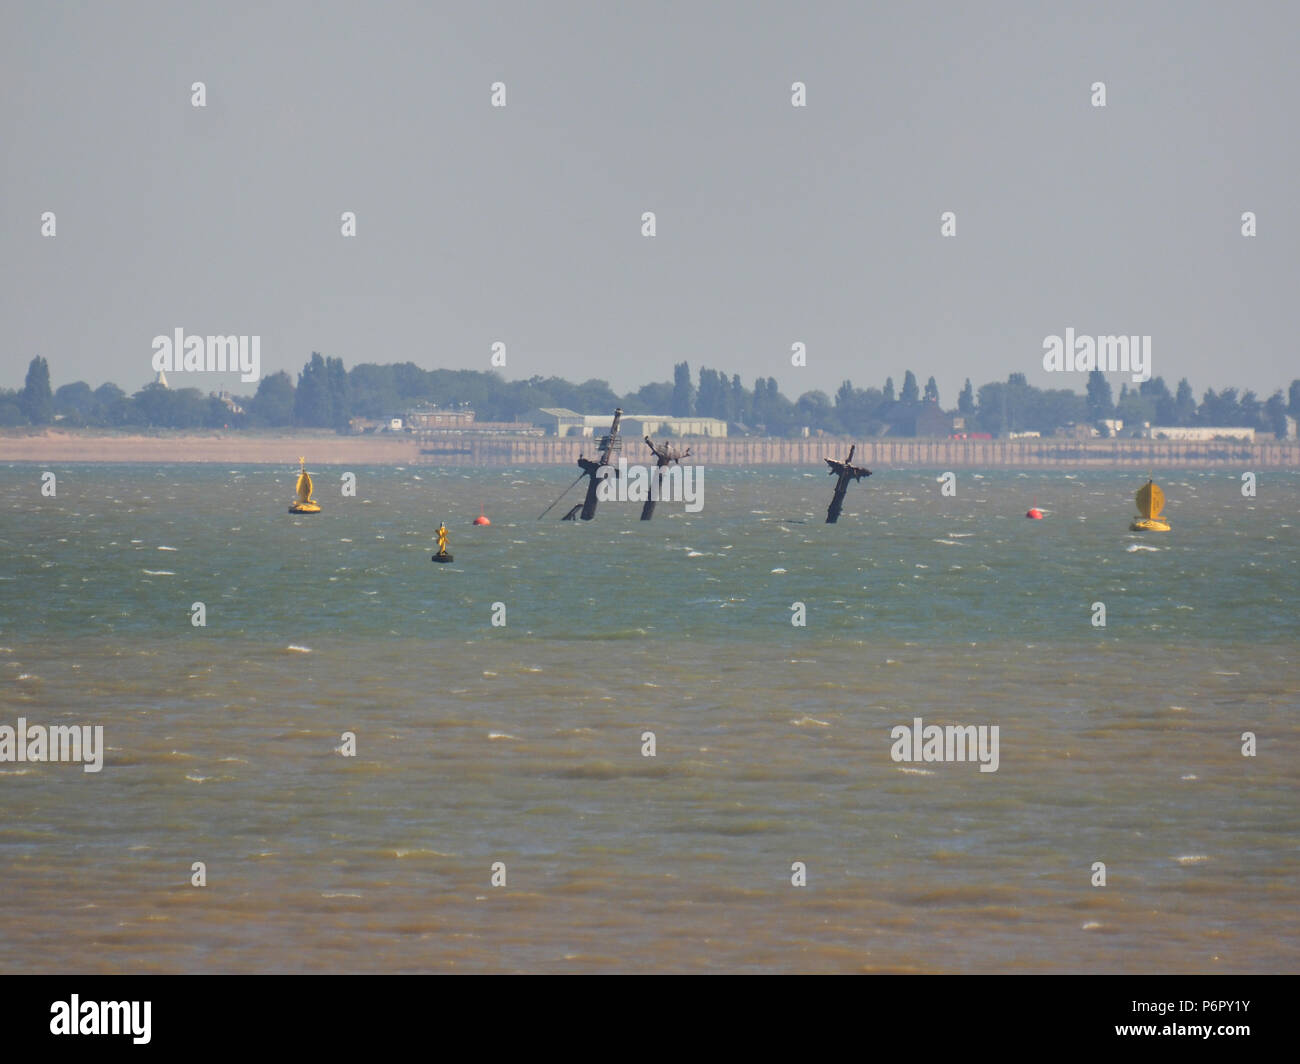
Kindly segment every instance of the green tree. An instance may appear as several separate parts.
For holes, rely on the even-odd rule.
[[[286,426],[292,424],[294,413],[294,385],[287,372],[281,371],[273,375],[261,377],[257,391],[250,405],[250,413],[258,423],[270,426]]]
[[[999,382],[991,382],[981,386],[977,394],[977,412],[975,418],[975,424],[979,430],[996,436],[1008,430],[1007,426],[1008,414],[1007,407],[1006,384]]]
[[[739,374],[733,374],[731,384],[731,398],[732,420],[741,425],[747,425],[752,419],[752,398],[744,387]]]
[[[884,401],[888,403],[892,403],[896,401],[896,397],[895,386],[891,376],[886,379],[883,390]]]
[[[629,393],[624,398],[622,405],[629,413],[642,414],[665,414],[670,410],[673,396],[673,385],[669,382],[658,382],[644,385],[635,392]]]
[[[1280,388],[1264,403],[1264,421],[1278,439],[1286,438],[1287,422],[1287,403]]]
[[[697,414],[706,417],[724,417],[725,396],[727,391],[725,379],[715,370],[701,367],[699,371],[699,383],[696,404]]]
[[[224,411],[219,402],[205,396],[197,388],[169,389],[154,381],[134,395],[132,401],[133,423],[153,428],[191,429],[205,426],[212,427],[213,419],[212,402],[217,402],[218,407]]]
[[[577,405],[572,408],[585,413],[612,413],[613,409],[620,405],[619,399],[606,381],[598,379],[590,379],[575,388],[572,395]]]
[[[1242,396],[1240,402],[1240,412],[1241,424],[1259,429],[1266,429],[1266,425],[1264,417],[1264,404],[1252,390],[1247,390]]]
[[[737,413],[737,400],[735,392],[725,374],[718,371],[718,411],[717,416],[730,423],[736,422],[738,418]]]
[[[1195,419],[1197,407],[1191,386],[1187,378],[1182,378],[1177,387],[1174,403],[1174,426],[1190,426]]]
[[[247,423],[247,413],[237,414],[225,405],[223,401],[215,395],[209,395],[203,402],[199,415],[200,419],[199,424],[209,428],[243,428]]]
[[[834,406],[830,397],[821,391],[810,391],[801,395],[795,404],[795,411],[801,427],[806,426],[813,430],[819,429],[832,433],[838,431]]]
[[[914,373],[910,370],[906,370],[904,380],[900,397],[900,401],[905,404],[916,404],[920,399],[920,393],[918,383]]]
[[[1086,390],[1086,396],[1089,421],[1095,423],[1114,417],[1114,405],[1112,387],[1102,371],[1094,370],[1089,373]]]
[[[79,425],[88,424],[93,418],[95,403],[94,393],[85,381],[76,381],[62,386],[55,391],[53,398],[53,411],[55,415],[62,416],[66,422]]]
[[[19,404],[19,396],[17,392],[5,389],[0,389],[0,427],[15,427],[25,424],[27,420]]]
[[[692,417],[695,412],[695,388],[692,382],[688,363],[684,361],[674,366],[674,384],[670,412],[674,417]]]
[[[29,422],[34,425],[44,425],[52,421],[54,410],[48,364],[45,358],[37,356],[30,361],[26,377],[25,384],[18,397],[20,407]]]
[[[303,426],[330,427],[332,419],[329,390],[324,359],[319,353],[314,352],[300,374],[295,394],[294,413],[294,423]]]
[[[849,380],[844,380],[837,392],[835,402],[836,419],[843,432],[853,436],[876,436],[886,428],[882,413],[892,405],[880,389],[855,389]]]
[[[1026,376],[1022,373],[1009,374],[1008,380],[1004,386],[1003,395],[1005,403],[1005,417],[1004,432],[1017,432],[1026,431],[1033,416],[1035,405],[1035,390],[1028,385]]]
[[[456,376],[449,377],[439,376],[436,380],[423,369],[411,362],[390,365],[392,385],[399,403],[392,413],[399,413],[403,408],[430,398],[445,403],[466,383],[463,378]]]
[[[1040,390],[1034,389],[1035,401],[1033,410],[1024,427],[1048,435],[1068,425],[1087,421],[1087,410],[1085,397],[1068,388]]]
[[[765,431],[772,435],[784,436],[796,434],[799,430],[798,415],[794,404],[781,393],[774,377],[768,377],[763,384],[762,394],[763,398],[763,424]]]
[[[159,383],[154,382],[147,385],[132,396],[132,423],[144,427],[168,427],[172,419],[172,409],[174,402],[174,397],[170,390]]]
[[[124,391],[115,384],[107,382],[94,391],[94,405],[92,419],[96,424],[118,427],[133,423],[135,418],[134,405],[132,399],[126,395]]]
[[[1237,426],[1244,423],[1237,390],[1233,388],[1227,388],[1216,394],[1213,389],[1206,389],[1196,415],[1197,423],[1208,426]]]
[[[352,395],[353,409],[356,416],[374,419],[389,417],[398,412],[401,405],[395,383],[394,367],[366,363],[353,366],[349,373],[349,381]],[[289,385],[288,394],[291,403],[293,398],[293,383],[285,375]],[[277,394],[283,394],[276,385]]]
[[[1139,394],[1152,402],[1154,412],[1152,420],[1154,424],[1168,426],[1176,423],[1176,412],[1175,401],[1162,377],[1157,376],[1139,384]]]
[[[925,387],[924,396],[924,400],[939,404],[939,391],[934,376],[930,376]]]
[[[971,380],[966,378],[964,386],[958,397],[958,413],[968,418],[973,417],[976,412],[976,405]]]
[[[348,375],[341,358],[325,358],[325,375],[329,414],[328,425],[338,431],[346,431],[351,413],[351,398]]]
[[[1132,434],[1131,430],[1137,431],[1146,423],[1156,423],[1156,403],[1149,395],[1145,396],[1138,390],[1129,390],[1125,388],[1116,409],[1116,417],[1124,422],[1124,434]]]

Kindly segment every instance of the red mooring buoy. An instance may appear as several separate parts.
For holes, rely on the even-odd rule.
[[[482,505],[480,515],[473,520],[473,524],[477,526],[487,526],[491,524],[491,521],[485,516]]]
[[[1029,519],[1040,520],[1044,518],[1043,510],[1035,506],[1027,511],[1025,516]]]

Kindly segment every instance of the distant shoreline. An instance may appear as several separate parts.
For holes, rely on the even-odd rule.
[[[580,452],[591,456],[597,443],[591,439],[448,436],[431,440],[408,436],[344,436],[330,433],[267,435],[245,433],[171,434],[100,434],[50,431],[0,434],[0,463],[212,463],[234,465],[296,465],[300,455],[312,466],[351,465],[419,465],[457,467],[573,466]],[[1295,441],[1184,441],[1062,438],[967,440],[884,437],[864,441],[836,438],[789,439],[739,437],[673,441],[693,450],[689,463],[722,466],[776,465],[823,467],[823,457],[841,458],[856,444],[855,463],[871,467],[962,468],[1300,468],[1300,444]],[[624,456],[629,463],[646,462],[651,455],[642,441],[624,437]]]

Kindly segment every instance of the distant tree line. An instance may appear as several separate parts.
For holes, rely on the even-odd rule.
[[[313,353],[295,381],[284,371],[261,378],[254,395],[233,398],[243,412],[236,413],[222,400],[193,387],[169,388],[153,383],[130,395],[111,382],[94,389],[80,380],[51,391],[49,367],[44,357],[32,358],[22,390],[0,390],[0,428],[58,423],[65,426],[180,429],[313,427],[345,431],[352,417],[375,419],[397,416],[419,404],[473,408],[479,421],[514,422],[536,407],[564,407],[583,413],[603,413],[621,405],[628,412],[714,418],[728,421],[731,433],[797,437],[804,430],[862,437],[913,434],[919,413],[939,409],[939,391],[932,375],[923,388],[909,369],[898,392],[891,376],[879,387],[859,388],[846,379],[832,396],[811,390],[792,400],[782,394],[774,377],[759,377],[747,388],[738,375],[703,367],[693,376],[687,362],[675,364],[671,381],[650,383],[620,397],[603,379],[575,383],[555,376],[509,381],[492,371],[423,369],[413,364],[360,364],[346,370],[342,360]],[[1099,426],[1110,420],[1123,421],[1125,435],[1147,423],[1155,425],[1247,427],[1284,436],[1287,416],[1300,418],[1300,380],[1262,400],[1251,390],[1205,391],[1198,403],[1186,377],[1171,391],[1160,376],[1134,386],[1124,383],[1117,398],[1104,374],[1092,372],[1082,395],[1068,388],[1037,389],[1020,373],[974,388],[967,378],[952,412],[964,419],[964,431],[991,433],[1037,431],[1046,435],[1072,424]]]

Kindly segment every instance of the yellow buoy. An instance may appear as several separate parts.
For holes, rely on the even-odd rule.
[[[315,514],[321,512],[321,507],[312,500],[313,485],[310,475],[305,469],[305,458],[300,457],[300,472],[296,484],[296,499],[288,508],[289,512],[295,514]]]
[[[453,557],[447,550],[449,535],[444,523],[440,523],[439,529],[437,530],[438,552],[431,556],[431,561],[442,563],[453,562]]]
[[[1130,526],[1131,531],[1151,531],[1166,532],[1172,529],[1167,519],[1161,515],[1166,500],[1163,491],[1153,480],[1148,480],[1147,484],[1140,488],[1136,494],[1136,501],[1139,513]]]

